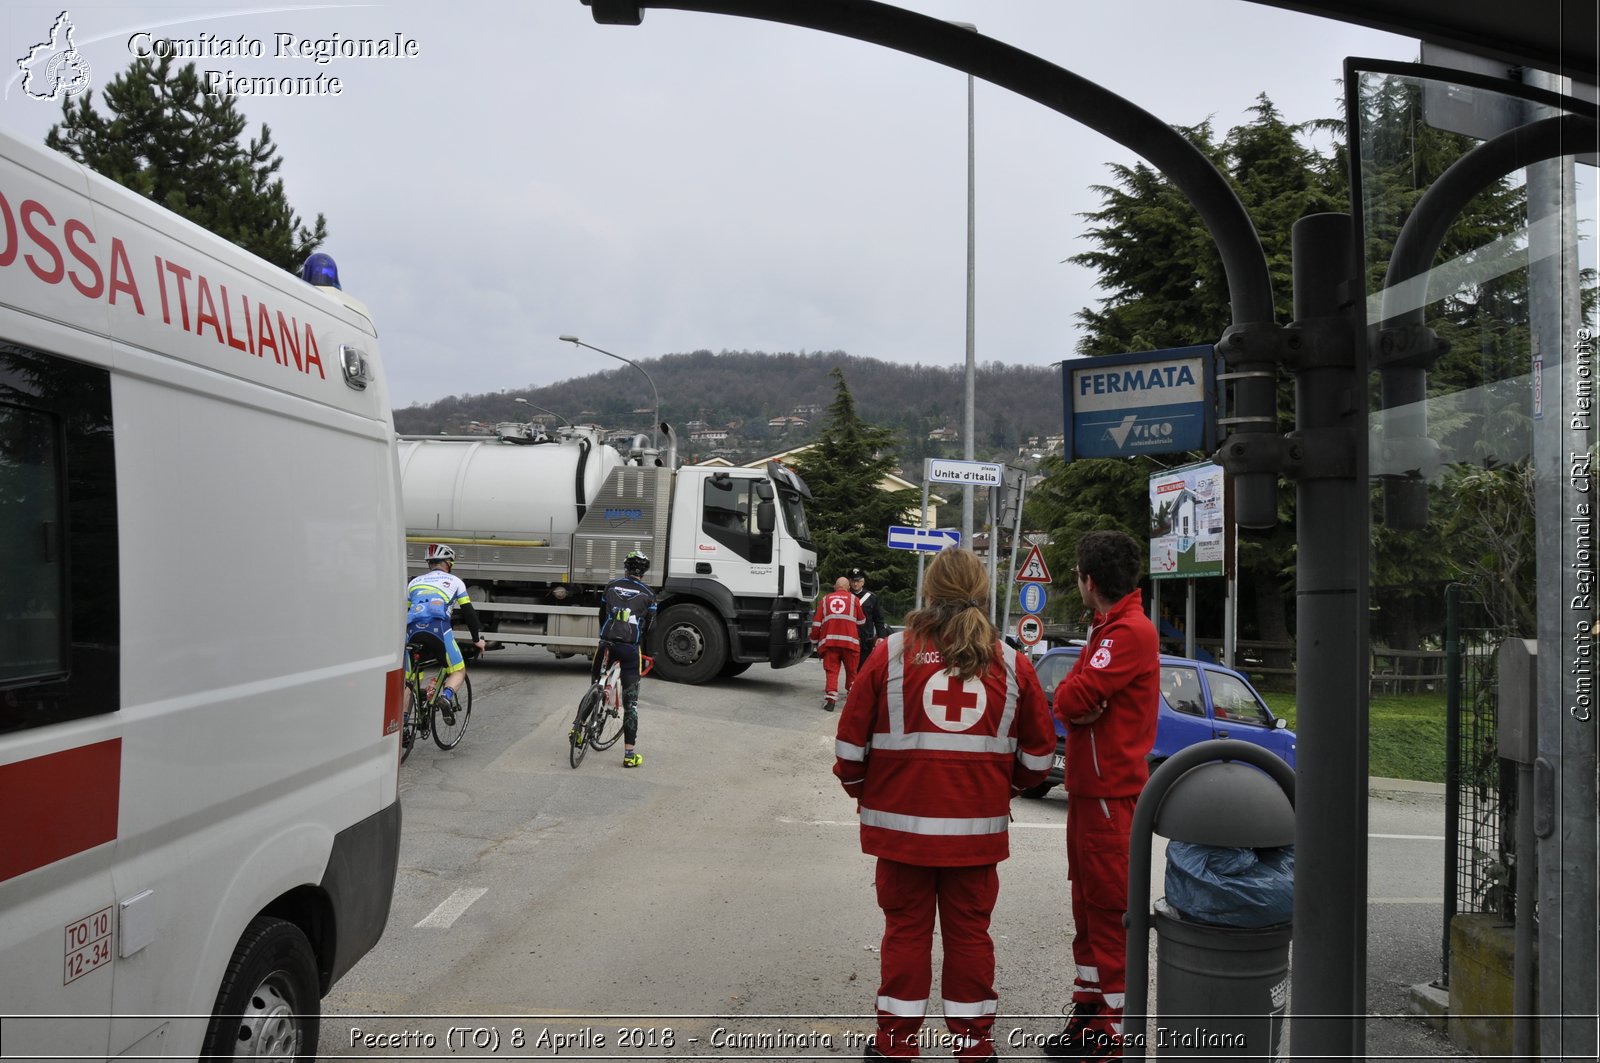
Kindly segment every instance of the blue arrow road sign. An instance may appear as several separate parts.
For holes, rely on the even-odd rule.
[[[922,529],[909,527],[891,526],[888,530],[887,544],[890,548],[923,552],[937,552],[947,546],[956,547],[960,545],[961,533],[959,529]]]
[[[1046,594],[1044,585],[1036,583],[1024,583],[1019,586],[1019,597],[1023,612],[1027,614],[1036,614],[1042,612],[1046,599]]]

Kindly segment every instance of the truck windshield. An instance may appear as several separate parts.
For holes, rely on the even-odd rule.
[[[776,493],[782,510],[784,526],[793,537],[804,545],[809,546],[811,539],[803,502],[799,494],[791,490],[780,487]]]

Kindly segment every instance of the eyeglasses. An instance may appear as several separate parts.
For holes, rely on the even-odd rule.
[[[1078,566],[1073,566],[1071,570],[1072,575],[1078,580],[1081,580],[1085,578],[1085,573],[1082,572]]]

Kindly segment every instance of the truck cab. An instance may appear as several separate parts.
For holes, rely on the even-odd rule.
[[[769,660],[773,667],[785,667],[807,657],[809,608],[817,593],[816,558],[803,506],[810,492],[794,471],[773,461],[765,469],[688,467],[678,470],[662,591],[663,600],[653,640],[657,669],[709,671],[709,665],[696,659],[705,653],[703,629],[691,626],[693,612],[681,606],[692,601],[715,608],[727,628],[725,661],[716,673],[735,676],[757,661]]]

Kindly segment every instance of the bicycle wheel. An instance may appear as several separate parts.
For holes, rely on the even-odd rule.
[[[611,674],[602,686],[603,696],[600,705],[590,721],[590,744],[597,750],[603,751],[611,747],[623,733],[623,711],[620,683],[617,675]]]
[[[470,679],[466,676],[461,687],[456,693],[454,712],[447,714],[442,692],[436,692],[431,708],[431,727],[436,745],[442,750],[452,750],[457,746],[466,732],[470,719],[472,697]]]
[[[599,684],[594,684],[588,690],[581,701],[569,733],[569,760],[572,767],[577,768],[581,763],[589,748],[588,724],[592,713],[596,711],[600,703],[601,695]]]
[[[402,763],[409,757],[415,744],[415,728],[417,693],[413,683],[407,682],[403,689],[403,699],[404,703],[400,738],[401,742],[400,757]]]

